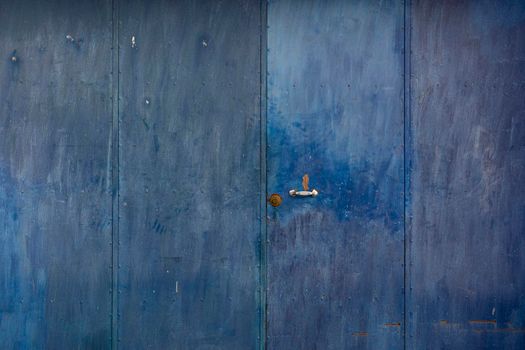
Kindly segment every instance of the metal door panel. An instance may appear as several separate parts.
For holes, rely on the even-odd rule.
[[[112,226],[111,161],[111,43],[111,4],[106,1],[72,2],[66,1],[34,1],[18,0],[0,2],[0,51],[2,55],[0,63],[0,250],[0,349],[48,349],[109,348],[111,332],[111,230]]]
[[[403,6],[402,2],[356,1],[290,1],[270,1],[268,11],[268,75],[267,80],[268,192],[282,195],[283,201],[279,207],[268,206],[268,349],[398,349],[402,347],[403,299],[403,50]],[[293,198],[288,195],[290,188],[300,189],[303,174],[308,174],[311,187],[320,191],[316,198]]]
[[[260,5],[258,1],[131,1],[121,3],[120,54],[120,144],[120,168],[119,331],[121,348],[188,349],[248,349],[257,347],[259,331],[258,260],[260,228],[260,53],[259,49]]]
[[[411,15],[413,24],[411,65],[412,77],[411,167],[410,174],[411,211],[410,279],[408,348],[415,349],[525,349],[525,241],[523,237],[525,230],[524,212],[525,204],[525,103],[524,94],[525,68],[525,7],[523,1],[477,1],[445,2],[413,1]]]

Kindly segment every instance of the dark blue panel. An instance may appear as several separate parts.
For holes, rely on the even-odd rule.
[[[402,349],[403,299],[403,7],[402,2],[360,1],[290,1],[271,1],[268,10],[268,191],[280,194],[284,198],[281,207],[268,207],[268,345],[270,349]],[[300,187],[303,174],[309,174],[311,188],[320,190],[317,198],[290,198],[288,190]]]
[[[101,349],[110,347],[111,307],[111,171],[110,154],[111,132],[111,4],[107,1],[0,1],[0,3],[0,175],[0,331],[0,349]]]
[[[259,1],[126,1],[121,4],[120,59],[121,68],[120,85],[122,100],[120,107],[120,217],[119,336],[122,349],[250,349],[257,347],[259,330],[258,299],[258,239],[260,235],[260,54],[259,50],[260,6]]]
[[[410,260],[411,292],[408,305],[410,312],[408,343],[410,349],[525,349],[525,100],[525,3],[521,1],[473,1],[414,1],[412,12],[412,124],[411,210],[413,218],[410,231],[412,240]]]

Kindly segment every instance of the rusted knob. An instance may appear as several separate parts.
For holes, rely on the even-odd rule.
[[[271,195],[268,200],[270,204],[274,207],[277,207],[281,205],[282,201],[282,197],[278,194],[275,194],[275,193]]]

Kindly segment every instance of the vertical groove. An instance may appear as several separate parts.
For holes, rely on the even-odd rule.
[[[404,103],[403,128],[403,148],[404,152],[403,161],[404,175],[403,188],[404,228],[404,252],[403,257],[404,275],[403,288],[404,292],[403,311],[403,339],[404,349],[406,350],[408,346],[407,341],[407,332],[409,317],[408,313],[409,309],[408,302],[409,296],[411,292],[410,283],[410,245],[411,239],[410,234],[410,221],[408,204],[409,206],[410,196],[408,192],[410,189],[410,154],[411,150],[410,143],[410,134],[411,118],[410,114],[411,104],[411,98],[410,93],[411,83],[411,18],[410,14],[411,10],[411,0],[405,0],[403,13],[404,41],[404,61],[403,74],[404,86],[403,99]]]
[[[119,69],[119,7],[118,0],[112,0],[112,73],[111,77],[112,113],[112,148],[111,152],[112,162],[112,229],[111,245],[112,249],[111,255],[112,277],[111,300],[111,349],[117,349],[118,345],[118,275],[119,260],[118,258],[119,238],[119,153],[120,149],[119,124],[119,82],[120,78]]]
[[[260,191],[261,195],[260,212],[260,278],[259,296],[260,298],[259,339],[259,348],[262,350],[266,349],[267,313],[267,163],[267,156],[266,152],[267,142],[267,126],[266,115],[267,93],[266,79],[267,65],[266,59],[267,43],[267,0],[261,0],[260,3],[260,103],[260,138],[261,142],[260,147]]]

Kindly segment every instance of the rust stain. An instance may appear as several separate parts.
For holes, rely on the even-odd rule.
[[[388,327],[399,327],[401,326],[400,322],[393,322],[391,323],[385,323],[384,325]]]
[[[354,336],[364,336],[364,337],[368,336],[368,332],[355,332],[351,334]]]
[[[305,174],[302,179],[302,183],[303,189],[304,191],[308,191],[309,187],[309,178],[308,174]]]
[[[472,324],[491,324],[496,325],[496,320],[469,320],[469,323]]]
[[[462,329],[466,326],[464,324],[460,323],[449,322],[448,320],[441,320],[437,323],[440,327],[445,328],[451,329],[454,328],[458,329]]]
[[[519,328],[498,328],[496,329],[477,329],[473,330],[474,332],[479,333],[525,333],[525,328],[517,329]]]

